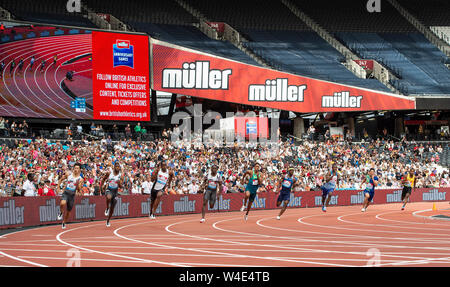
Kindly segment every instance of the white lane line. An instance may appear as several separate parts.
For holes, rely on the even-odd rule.
[[[40,264],[23,259],[7,254],[1,251],[0,250],[0,254],[1,254],[6,257],[19,261],[32,265],[39,267],[48,267],[48,266],[41,264]]]
[[[87,251],[91,251],[97,253],[109,256],[118,257],[131,260],[137,261],[141,261],[145,263],[156,263],[166,265],[181,267],[187,267],[183,265],[174,264],[167,262],[158,261],[154,260],[149,260],[122,255],[115,254],[108,252],[104,252],[90,249],[72,244],[68,243],[61,239],[61,236],[66,233],[85,228],[94,226],[92,225],[86,225],[88,226],[83,226],[75,228],[65,231],[62,232],[57,235],[56,238],[59,242],[65,245],[78,249]],[[101,224],[94,224],[97,225],[103,225],[103,223]]]

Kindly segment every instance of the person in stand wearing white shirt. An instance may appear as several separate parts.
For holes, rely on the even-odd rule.
[[[28,196],[28,197],[37,195],[36,188],[34,184],[34,174],[30,173],[27,175],[27,179],[24,183],[22,187],[22,188],[24,191],[24,196]]]
[[[151,194],[151,190],[153,186],[154,183],[150,181],[150,175],[147,175],[147,176],[142,184],[142,194],[146,194],[149,195]]]
[[[198,191],[199,187],[197,183],[197,179],[194,179],[191,184],[189,184],[188,188],[189,194],[196,194]]]

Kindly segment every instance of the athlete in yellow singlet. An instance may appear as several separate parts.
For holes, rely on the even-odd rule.
[[[411,194],[413,188],[415,188],[416,184],[416,180],[415,173],[414,169],[411,168],[409,172],[405,173],[404,177],[402,179],[403,188],[402,193],[402,199],[403,203],[402,210],[404,210],[407,203]]]

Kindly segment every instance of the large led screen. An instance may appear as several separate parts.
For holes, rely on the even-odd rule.
[[[0,36],[0,116],[40,118],[84,119],[105,120],[150,121],[149,92],[149,38],[145,35],[103,32],[57,27],[25,25],[11,22],[2,22],[5,28]]]

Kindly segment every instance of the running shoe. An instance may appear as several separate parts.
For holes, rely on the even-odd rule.
[[[105,214],[104,212],[105,216],[107,216],[109,215],[109,208],[108,208],[106,209],[105,210]]]
[[[63,214],[60,212],[59,211],[57,218],[57,220],[61,220],[63,218]]]
[[[326,206],[322,206],[322,211],[325,212],[326,212]]]
[[[245,209],[245,206],[243,205],[240,210],[242,213]]]
[[[108,219],[106,222],[106,227],[110,227],[110,221]]]
[[[365,212],[366,210],[367,209],[363,208],[362,207],[361,212]]]
[[[248,217],[248,215],[244,215],[244,220],[247,221]]]
[[[153,220],[156,219],[155,215],[152,214],[150,218],[151,219]]]
[[[203,217],[200,221],[200,223],[206,222],[205,221],[205,219]]]
[[[276,216],[278,217],[275,219],[280,220],[280,216]]]
[[[62,223],[62,229],[66,229],[66,224],[64,223]]]

